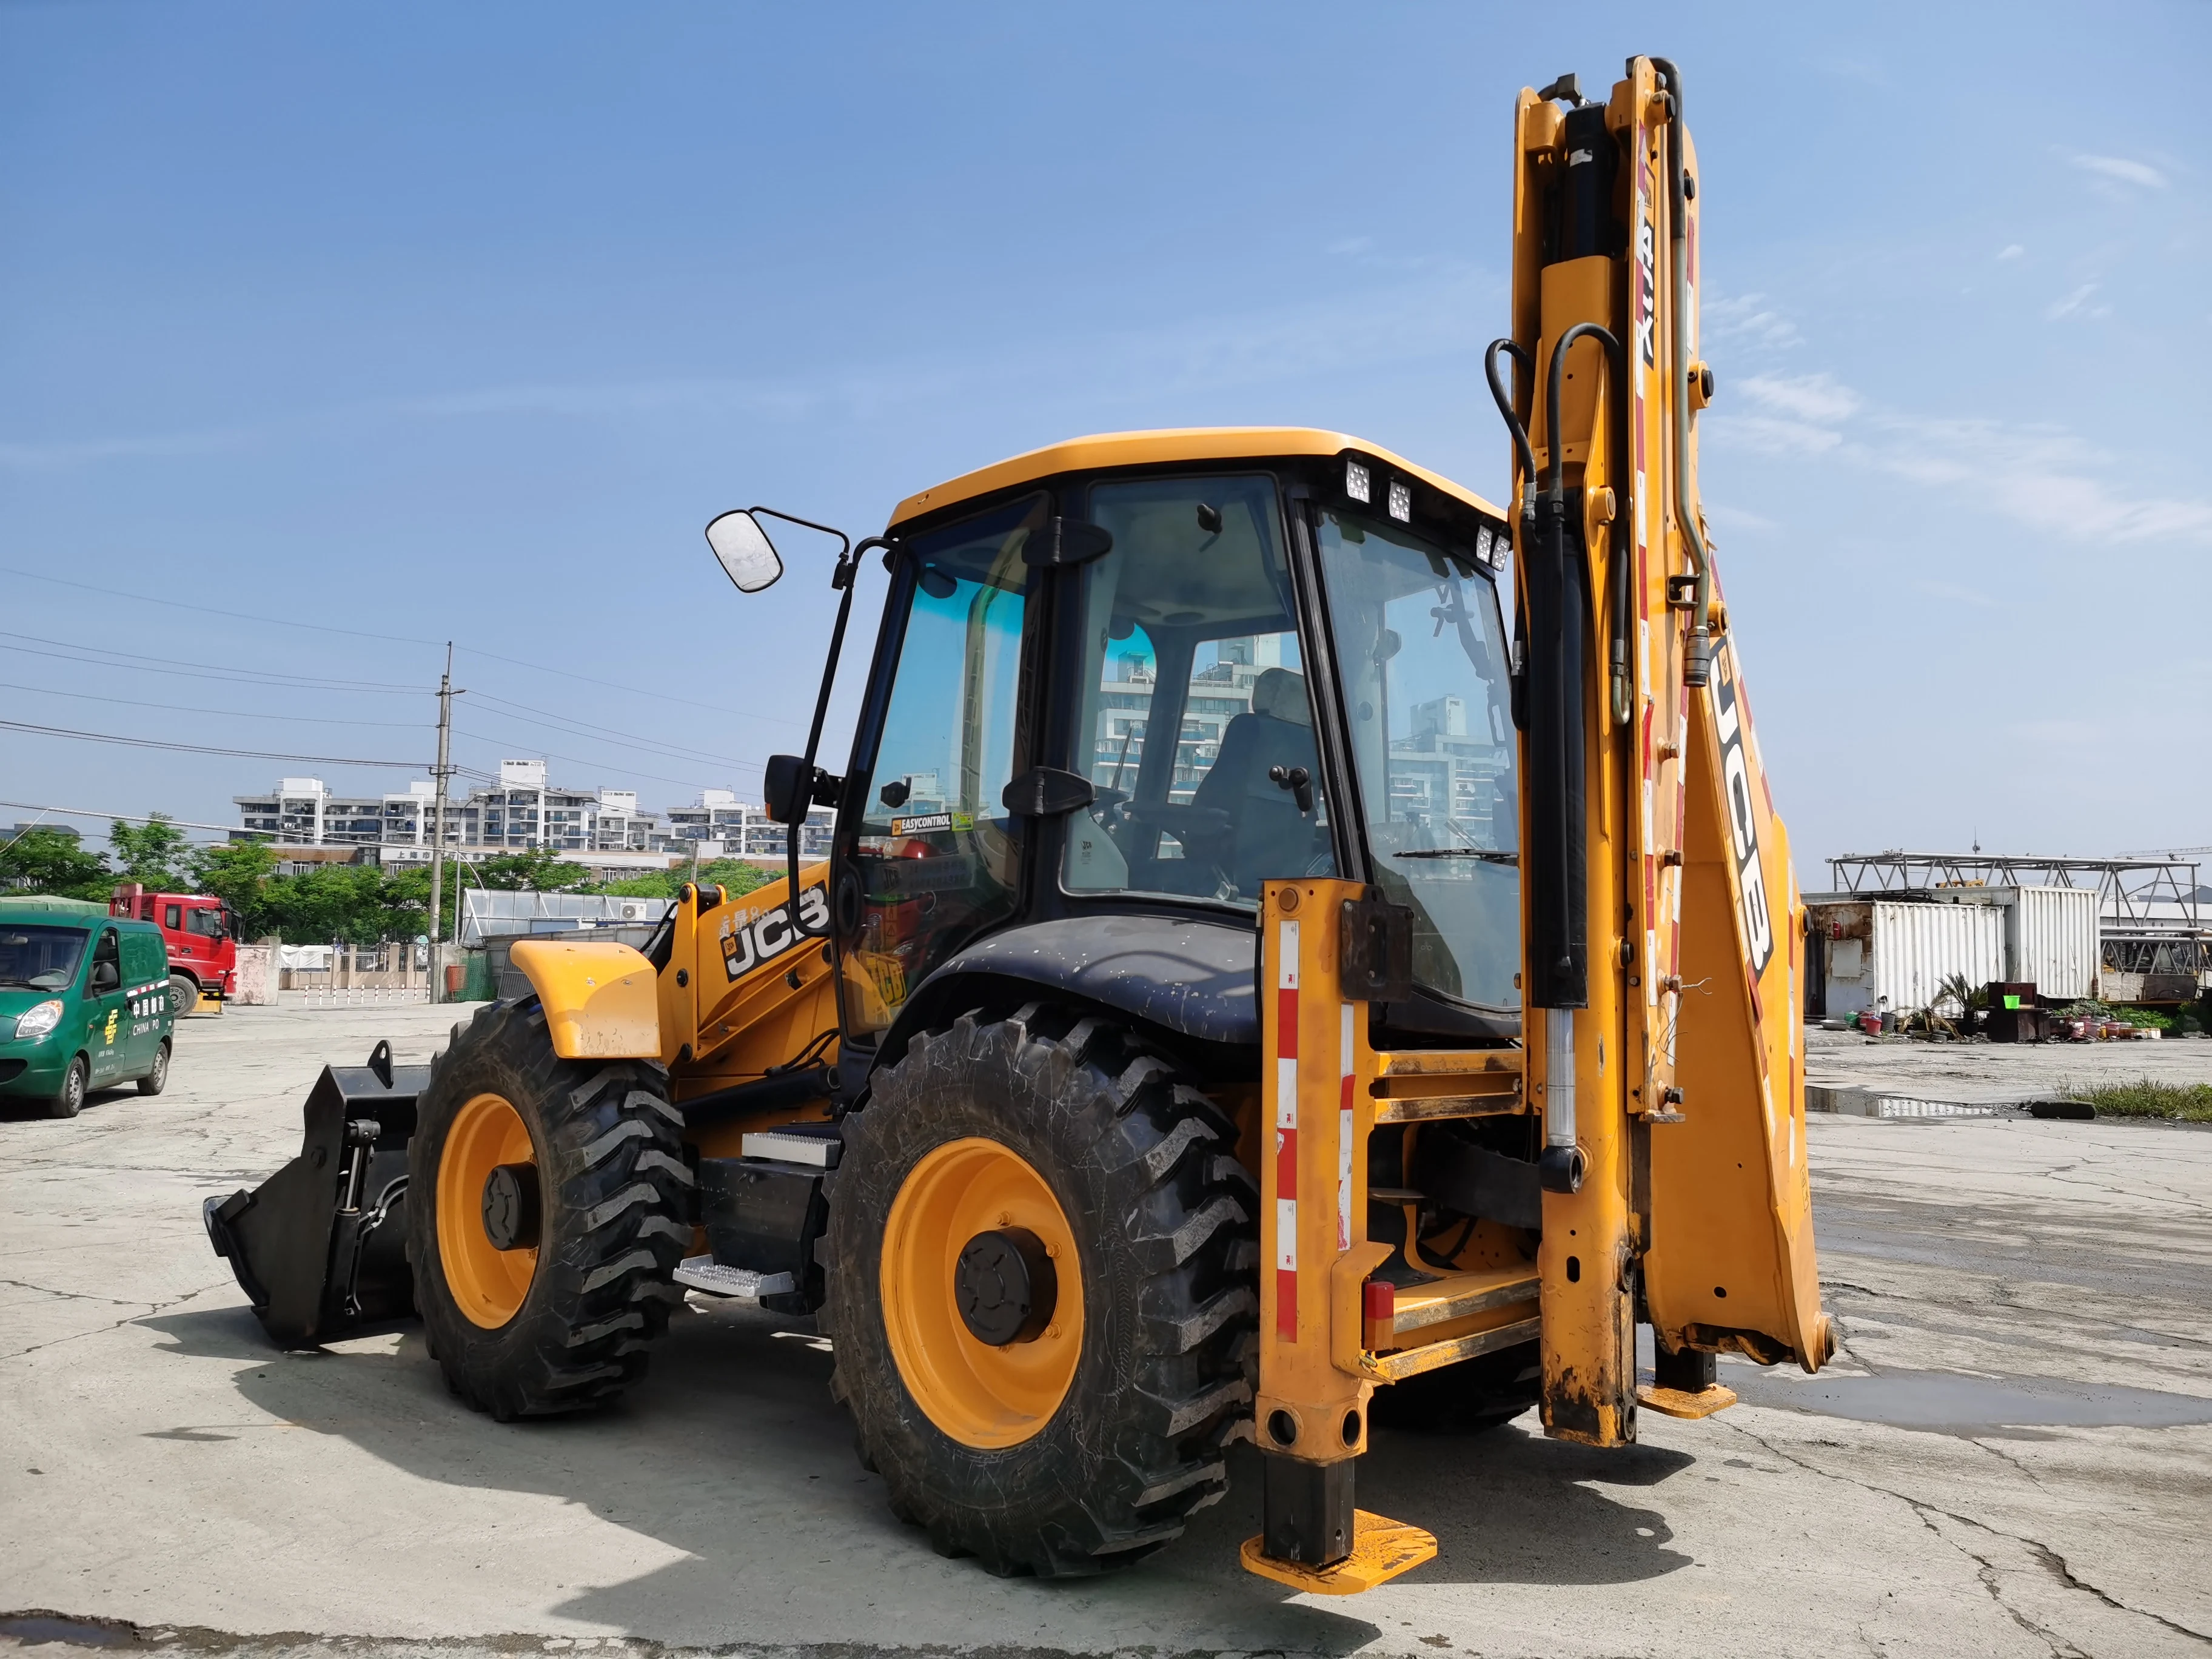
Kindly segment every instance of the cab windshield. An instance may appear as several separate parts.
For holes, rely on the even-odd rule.
[[[57,990],[66,988],[73,981],[89,932],[84,928],[0,924],[0,988]]]
[[[1070,816],[1062,873],[1065,890],[1084,895],[1135,893],[1255,908],[1267,880],[1334,874],[1334,859],[1310,693],[1300,650],[1274,482],[1268,475],[1164,477],[1097,483],[1089,493],[1090,518],[1112,535],[1112,550],[1085,566],[1083,581],[1084,665],[1077,751],[1096,793],[1091,805]]]
[[[1331,508],[1318,514],[1318,547],[1364,830],[1376,881],[1389,898],[1414,912],[1413,978],[1426,988],[1484,1008],[1516,1007],[1520,921],[1516,752],[1502,627],[1495,590],[1478,563],[1387,521]]]

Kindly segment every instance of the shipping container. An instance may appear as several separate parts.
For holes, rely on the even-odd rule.
[[[2100,963],[2101,896],[2095,889],[1991,886],[1938,889],[1929,897],[1950,904],[1983,905],[1997,908],[2003,917],[2005,955],[2004,981],[2034,984],[2045,1001],[2066,1002],[2095,995]]]
[[[1821,952],[1826,1017],[1840,1018],[1867,1010],[1905,1013],[1926,1007],[1939,996],[1943,981],[1957,973],[1975,987],[2005,976],[2005,911],[1997,904],[1934,903],[1905,900],[1826,899],[1808,902],[1808,933]]]

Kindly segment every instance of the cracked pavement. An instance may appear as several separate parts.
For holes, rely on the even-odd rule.
[[[1826,1651],[1897,1656],[2212,1654],[2212,1577],[2201,1565],[2212,1488],[2212,1133],[2131,1124],[1814,1118],[1809,1132],[1824,1285],[1845,1346],[1818,1379],[1723,1363],[1745,1403],[1702,1424],[1644,1416],[1639,1445],[1607,1453],[1542,1440],[1527,1418],[1488,1435],[1453,1440],[1379,1433],[1360,1474],[1362,1505],[1434,1529],[1440,1557],[1383,1590],[1344,1601],[1297,1596],[1237,1569],[1236,1544],[1257,1528],[1257,1469],[1240,1448],[1231,1492],[1176,1545],[1130,1573],[1066,1586],[994,1579],[892,1520],[826,1389],[830,1359],[805,1323],[733,1309],[679,1316],[642,1388],[592,1419],[495,1425],[449,1399],[414,1329],[288,1357],[269,1349],[198,1223],[200,1199],[259,1181],[297,1150],[300,1103],[323,1060],[357,1061],[383,1036],[403,1061],[426,1059],[457,1010],[282,1008],[187,1021],[167,1095],[99,1095],[74,1122],[0,1114],[0,1644],[60,1654],[66,1642],[183,1652],[475,1654],[721,1649],[840,1658],[878,1652],[1654,1655]],[[1871,1060],[1918,1093],[1967,1098],[1893,1048],[1835,1057],[1814,1047],[1814,1077],[1850,1082]],[[2212,1043],[2156,1045],[2160,1069],[2212,1077]]]

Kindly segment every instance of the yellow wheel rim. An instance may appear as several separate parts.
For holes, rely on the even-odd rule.
[[[892,1205],[885,1232],[879,1279],[889,1342],[905,1385],[933,1425],[957,1441],[978,1449],[1003,1448],[1024,1441],[1043,1428],[1068,1392],[1082,1348],[1084,1295],[1073,1233],[1050,1187],[1026,1160],[997,1141],[971,1137],[934,1148],[910,1170]],[[1054,1311],[1043,1334],[1030,1340],[989,1346],[969,1332],[955,1300],[955,1273],[962,1251],[976,1234],[1011,1228],[1025,1229],[1044,1243],[1057,1279]]]
[[[537,1155],[527,1127],[512,1104],[501,1096],[487,1093],[472,1097],[461,1108],[447,1133],[437,1176],[436,1219],[441,1261],[447,1285],[459,1310],[475,1325],[492,1330],[506,1325],[519,1312],[532,1280],[539,1254],[535,1246],[503,1251],[495,1247],[483,1228],[483,1189],[494,1170],[501,1164],[535,1164]]]

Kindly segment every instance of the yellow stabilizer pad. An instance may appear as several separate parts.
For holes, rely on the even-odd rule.
[[[1305,1593],[1337,1595],[1352,1595],[1371,1589],[1434,1558],[1438,1548],[1432,1533],[1363,1510],[1354,1510],[1354,1544],[1347,1558],[1324,1569],[1273,1559],[1263,1553],[1261,1536],[1250,1537],[1240,1548],[1241,1559],[1245,1570]]]
[[[1708,1417],[1736,1403],[1738,1397],[1733,1389],[1717,1384],[1695,1393],[1648,1384],[1639,1386],[1637,1397],[1639,1404],[1646,1408],[1674,1418],[1693,1419]]]

